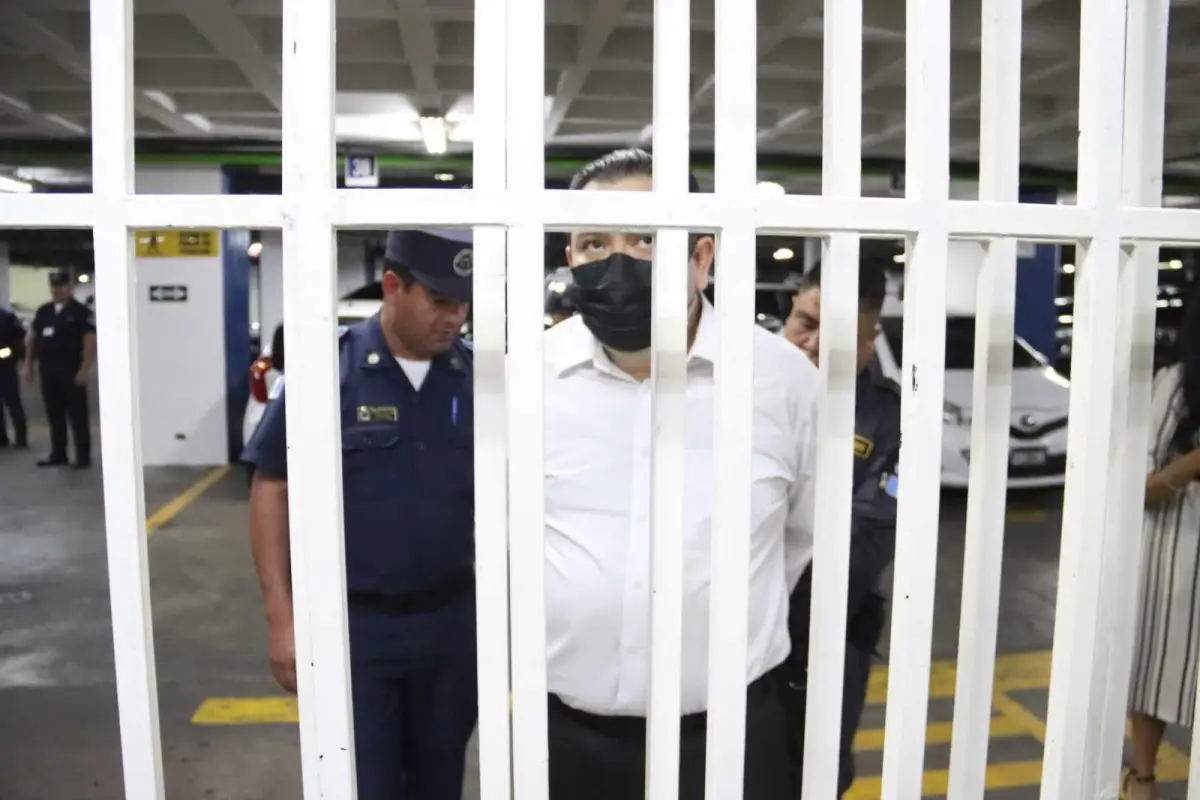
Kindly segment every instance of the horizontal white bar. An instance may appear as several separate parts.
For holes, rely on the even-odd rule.
[[[505,226],[545,218],[547,229],[646,230],[669,228],[717,232],[727,225],[751,224],[762,234],[820,234],[834,232],[857,232],[869,237],[897,237],[916,232],[929,222],[930,207],[916,200],[796,195],[761,197],[750,194],[692,194],[664,204],[649,193],[487,190],[385,189],[332,191],[330,217],[336,229],[380,229],[396,227]],[[951,201],[942,207],[945,219],[937,222],[953,238],[1008,237],[1040,242],[1072,242],[1093,238],[1100,223],[1093,209],[1075,206],[966,201]],[[234,228],[279,229],[284,221],[281,199],[275,195],[134,195],[123,200],[123,221],[131,228]],[[89,228],[95,223],[95,201],[91,194],[35,194],[0,194],[0,229],[57,228]],[[1124,208],[1113,215],[1123,241],[1149,241],[1187,247],[1200,245],[1200,209]]]
[[[0,229],[71,228],[91,228],[96,222],[96,200],[93,194],[42,193],[24,194],[0,193]]]
[[[284,221],[283,200],[279,195],[162,195],[138,194],[127,196],[124,201],[123,217],[131,228],[229,228],[280,229]],[[318,206],[322,203],[322,198],[314,197],[309,201]]]

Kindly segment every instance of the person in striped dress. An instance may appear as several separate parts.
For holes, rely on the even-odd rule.
[[[1193,291],[1179,336],[1181,357],[1177,362],[1159,371],[1153,382],[1139,599],[1138,631],[1136,635],[1130,698],[1132,751],[1124,782],[1124,795],[1131,800],[1154,800],[1157,795],[1154,768],[1166,724],[1192,727],[1196,707],[1197,667],[1200,660],[1200,430],[1200,291]]]

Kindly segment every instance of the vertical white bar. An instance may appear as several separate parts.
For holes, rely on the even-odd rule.
[[[94,253],[97,275],[97,333],[105,522],[110,597],[125,794],[130,798],[164,798],[153,629],[148,572],[138,387],[137,330],[132,238],[120,213],[127,195],[134,193],[133,32],[133,0],[92,1],[90,14],[93,195],[97,216],[94,232]]]
[[[283,0],[283,219],[285,344],[288,351],[307,355],[289,362],[287,379],[289,518],[304,797],[352,800],[356,796],[350,682],[341,471],[339,363],[335,308],[337,248],[329,210],[335,183],[333,117],[335,0]]]
[[[822,733],[805,737],[802,798],[834,798],[837,792],[847,620],[851,516],[853,496],[853,444],[857,374],[859,239],[858,233],[832,234],[824,246],[822,261],[819,418],[813,574],[805,730]],[[861,194],[862,58],[862,0],[826,0],[824,17],[823,192],[826,196],[856,197]]]
[[[969,800],[983,796],[986,775],[1004,535],[1012,385],[1015,286],[1016,282],[1016,240],[1005,238],[987,242],[977,286],[970,462],[962,604],[948,791],[949,800]],[[979,200],[987,202],[1018,202],[1020,134],[1021,5],[1010,0],[983,0],[981,65],[980,176]]]
[[[919,231],[908,240],[904,299],[901,436],[900,475],[891,637],[882,788],[886,800],[920,797],[923,776],[939,516],[946,315],[947,236],[945,221],[949,189],[949,110],[950,0],[907,0],[906,155],[906,198],[919,207]]]
[[[646,797],[650,800],[676,800],[679,792],[683,576],[683,530],[684,522],[687,337],[688,318],[687,231],[660,230],[655,240],[652,303],[652,432],[651,646],[650,651]],[[653,125],[654,189],[665,203],[689,192],[689,184],[690,0],[654,0],[654,102]]]
[[[547,689],[544,590],[545,581],[543,320],[544,316],[544,237],[542,220],[535,216],[544,187],[544,56],[545,0],[509,0],[505,32],[507,39],[506,114],[508,205],[526,213],[508,232],[507,304],[508,338],[508,441],[521,443],[509,451],[509,479],[510,581],[516,589],[511,598],[514,796],[526,800],[546,800],[548,793]]]
[[[1086,796],[1118,796],[1138,608],[1136,574],[1140,564],[1151,389],[1156,309],[1158,243],[1140,242],[1122,251],[1118,292],[1119,302],[1115,351],[1114,436],[1105,521],[1099,648],[1107,656],[1106,679],[1095,683],[1100,693],[1090,701],[1102,708],[1100,723],[1088,729]],[[1168,12],[1169,0],[1129,0],[1126,22],[1123,206],[1161,207]]]
[[[506,331],[505,327],[506,229],[477,227],[474,231],[473,300],[472,310],[474,355],[476,573],[480,800],[510,800],[512,794],[509,615],[508,482],[497,477],[507,475],[507,417],[505,371]],[[476,134],[473,146],[473,187],[487,192],[506,188],[506,102],[507,37],[494,35],[506,25],[509,0],[478,0],[475,5],[474,107]]]
[[[716,381],[714,451],[709,658],[705,796],[711,800],[736,800],[743,797],[747,674],[749,571],[749,530],[751,515],[751,453],[753,406],[754,271],[739,267],[755,263],[756,230],[746,218],[724,221],[718,236],[715,310],[720,332],[719,354],[715,370]],[[753,208],[757,168],[756,8],[740,0],[715,0],[715,193]]]
[[[1092,703],[1098,696],[1096,682],[1105,680],[1104,660],[1096,651],[1098,615],[1103,590],[1102,569],[1106,546],[1097,546],[1097,533],[1105,530],[1106,504],[1094,501],[1110,488],[1115,368],[1116,327],[1111,322],[1118,314],[1121,171],[1112,167],[1122,159],[1123,96],[1111,90],[1124,84],[1126,2],[1122,0],[1082,0],[1081,9],[1078,206],[1094,210],[1094,232],[1090,241],[1080,243],[1081,257],[1076,259],[1076,292],[1067,463],[1055,629],[1041,797],[1045,800],[1084,796],[1089,750],[1080,744],[1079,733],[1099,724],[1104,709]]]

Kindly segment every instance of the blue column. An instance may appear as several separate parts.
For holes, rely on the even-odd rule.
[[[237,461],[242,449],[242,423],[249,395],[249,370],[251,362],[250,337],[250,263],[248,248],[250,244],[250,231],[245,229],[224,230],[222,239],[224,311],[224,322],[228,456],[231,463]],[[225,194],[238,193],[229,170],[223,172]]]
[[[1055,300],[1057,288],[1057,273],[1060,251],[1059,245],[1038,245],[1025,257],[1018,257],[1017,265],[1014,327],[1016,333],[1053,362],[1055,355],[1055,337],[1058,315]],[[1020,190],[1019,201],[1023,203],[1057,204],[1057,189],[1025,187]]]

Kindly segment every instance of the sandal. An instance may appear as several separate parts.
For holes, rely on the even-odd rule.
[[[1135,786],[1146,787],[1151,792],[1150,797],[1156,796],[1156,778],[1155,774],[1142,775],[1134,768],[1125,765],[1121,781],[1120,796],[1121,800],[1140,800],[1144,796],[1139,792],[1131,796],[1129,789],[1131,781]]]

